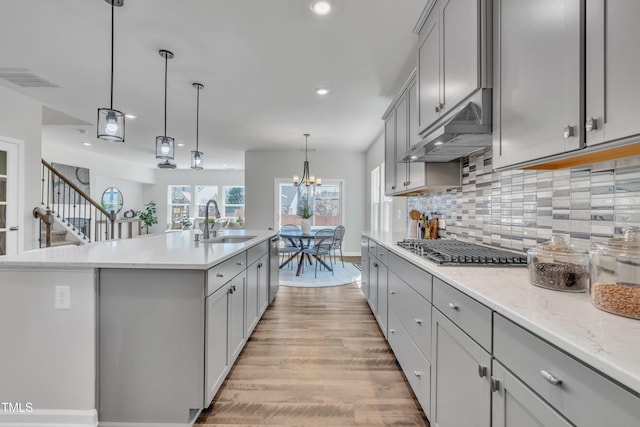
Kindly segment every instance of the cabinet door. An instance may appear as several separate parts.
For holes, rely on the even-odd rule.
[[[492,427],[569,427],[573,425],[565,419],[537,395],[508,371],[497,361],[493,359],[492,376],[495,385],[492,400]]]
[[[206,307],[205,362],[205,396],[204,407],[208,407],[224,379],[229,365],[228,353],[228,300],[230,289],[230,285],[225,285],[209,296],[205,300]]]
[[[581,104],[584,93],[583,89],[584,76],[581,57],[581,16],[583,11],[580,0],[541,0],[530,2],[517,2],[505,0],[498,0],[498,10],[496,21],[499,26],[498,59],[496,63],[498,90],[497,128],[494,137],[494,165],[500,168],[581,148],[584,137],[582,126]]]
[[[377,259],[369,253],[369,295],[368,302],[371,309],[374,315],[378,314],[377,313],[377,309],[378,279],[377,281],[378,265],[379,265]]]
[[[378,305],[377,303],[377,317],[379,324],[384,336],[387,337],[388,311],[388,275],[387,277],[388,269],[384,264],[378,262],[377,275]]]
[[[637,101],[640,97],[640,83],[637,78],[640,71],[640,51],[629,46],[629,41],[640,40],[640,27],[637,20],[640,15],[640,2],[633,0],[587,0],[587,38],[586,42],[587,50],[586,58],[587,66],[586,85],[586,136],[588,145],[594,145],[640,134],[640,108]]]
[[[259,272],[260,268],[259,267],[260,261],[257,261],[250,265],[246,272],[246,305],[245,314],[246,336],[249,336],[259,319]]]
[[[486,427],[490,425],[491,398],[489,374],[491,356],[442,314],[434,307],[432,319],[432,395],[431,408],[432,414],[431,425],[439,427],[456,427],[463,426]]]
[[[403,191],[406,187],[407,177],[407,164],[399,161],[402,159],[402,155],[408,148],[408,115],[407,92],[405,92],[401,97],[397,104],[395,109],[396,119],[396,157],[396,188]]]
[[[369,262],[368,243],[368,239],[362,236],[361,241],[361,290],[366,300],[370,299],[369,298]]]
[[[440,35],[438,6],[436,4],[421,31],[421,39],[418,50],[418,80],[419,133],[423,133],[440,115],[441,96],[440,75]]]
[[[418,104],[417,81],[414,81],[409,87],[407,92],[408,114],[408,148],[416,145],[420,140],[418,133]],[[420,162],[406,163],[407,171],[407,185],[406,187],[408,190],[424,186],[426,185],[425,163]]]
[[[245,274],[241,273],[235,277],[230,282],[231,290],[230,294],[229,313],[229,364],[233,365],[243,346],[245,337],[245,311],[244,309],[245,303],[246,283]]]
[[[264,255],[259,259],[258,264],[258,318],[255,323],[257,323],[266,309],[268,305],[269,301],[269,269],[268,256]]]
[[[388,117],[385,122],[385,194],[389,195],[397,191],[396,182],[396,115],[394,110]]]
[[[442,111],[447,111],[455,106],[480,86],[479,63],[479,31],[478,27],[479,21],[479,7],[481,2],[477,0],[441,0],[440,22],[442,37],[442,51],[441,70],[443,95],[441,99],[443,106]]]

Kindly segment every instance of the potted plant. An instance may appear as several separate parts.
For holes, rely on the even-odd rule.
[[[157,210],[156,209],[156,203],[152,201],[144,205],[145,209],[137,212],[137,216],[142,220],[145,225],[146,231],[148,235],[150,226],[158,223],[158,219],[156,215]]]
[[[298,206],[297,216],[302,218],[301,226],[301,230],[303,234],[310,234],[311,226],[311,218],[313,215],[313,211],[307,206]]]
[[[192,222],[190,220],[187,216],[183,216],[180,221],[181,224],[184,230],[188,230],[192,226]]]

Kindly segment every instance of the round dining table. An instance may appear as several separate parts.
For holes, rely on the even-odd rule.
[[[289,241],[291,245],[297,247],[298,251],[293,253],[278,266],[281,268],[285,266],[295,259],[299,257],[298,268],[297,266],[296,276],[300,276],[303,263],[305,260],[305,254],[304,250],[309,247],[311,239],[313,239],[317,230],[313,230],[307,234],[302,233],[302,231],[281,231],[278,235],[282,238]],[[320,258],[314,255],[314,258],[330,271],[333,269]],[[306,257],[310,265],[312,265],[312,260],[310,254],[306,253]]]

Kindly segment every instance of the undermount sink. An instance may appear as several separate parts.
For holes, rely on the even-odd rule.
[[[234,243],[242,243],[249,240],[253,239],[257,236],[245,235],[223,235],[225,236],[220,236],[207,239],[201,241],[204,243],[218,243],[225,244]]]

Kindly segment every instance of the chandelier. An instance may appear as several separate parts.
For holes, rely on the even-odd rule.
[[[196,126],[196,150],[191,152],[191,168],[197,170],[203,170],[202,160],[203,162],[203,152],[199,151],[199,103],[200,105],[199,99],[200,99],[199,95],[200,91],[204,86],[200,83],[193,83],[192,86],[197,89],[197,103]]]
[[[321,178],[310,175],[309,169],[308,152],[308,137],[311,135],[307,133],[304,134],[305,138],[305,158],[302,177],[295,175],[293,177],[293,182],[295,186],[299,186],[303,184],[307,187],[311,185],[321,185]]]

